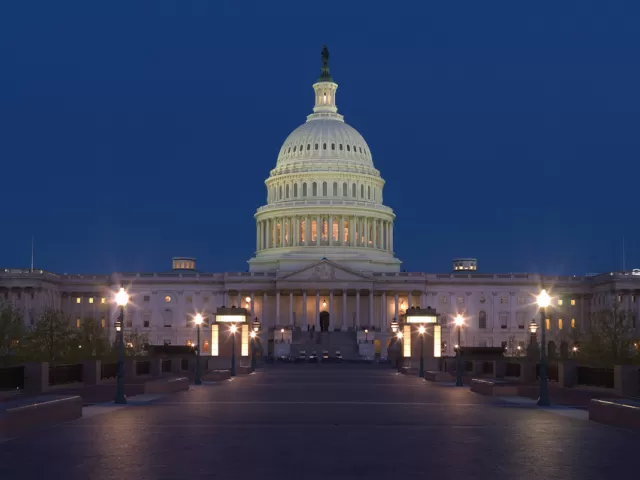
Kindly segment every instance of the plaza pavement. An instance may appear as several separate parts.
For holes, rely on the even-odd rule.
[[[215,384],[206,384],[182,393],[160,397],[136,396],[127,407],[97,406],[85,408],[85,418],[0,444],[0,480],[62,479],[264,479],[448,479],[605,479],[636,474],[640,449],[640,434],[585,421],[584,412],[564,409],[541,411],[527,402],[513,402],[476,395],[463,388],[426,383],[418,378],[398,375],[394,370],[377,366],[293,364],[267,367],[254,374]]]

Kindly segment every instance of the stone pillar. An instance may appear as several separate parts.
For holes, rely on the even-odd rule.
[[[576,386],[577,382],[577,365],[573,362],[560,362],[558,365],[558,382],[560,387],[572,387]]]
[[[347,292],[344,288],[342,291],[343,310],[342,313],[342,331],[348,331],[347,310]]]
[[[328,242],[329,246],[333,246],[333,216],[330,215],[328,218]]]
[[[398,323],[400,321],[399,318],[399,299],[398,292],[395,292],[394,295],[395,304],[394,305],[394,311],[395,319]]]
[[[333,299],[334,295],[333,294],[333,290],[330,290],[329,303],[329,313],[330,317],[329,318],[330,322],[328,327],[330,332],[333,331],[333,321],[334,323],[333,314]]]
[[[28,363],[24,365],[24,384],[26,392],[36,394],[45,392],[49,390],[49,362],[41,362],[35,363]]]
[[[316,246],[320,246],[321,242],[322,226],[321,218],[320,216],[316,216]]]
[[[386,291],[381,292],[381,305],[380,326],[382,331],[386,331],[387,329],[387,304]]]
[[[304,327],[305,329],[308,324],[307,317],[307,294],[306,290],[304,290],[302,296],[302,317],[303,329]]]
[[[411,308],[412,306],[412,292],[410,289],[407,294],[407,299],[408,303],[407,308]]]
[[[360,291],[358,288],[356,291],[356,328],[357,330],[360,326]]]
[[[524,384],[530,384],[536,382],[536,363],[527,361],[521,363],[520,382]]]
[[[280,291],[276,291],[276,315],[275,324],[273,325],[279,326],[280,324]]]
[[[319,324],[320,304],[320,294],[319,290],[316,290],[316,300],[315,319],[315,326],[317,330],[319,328]]]
[[[289,292],[289,323],[293,329],[294,321],[293,315],[294,309],[294,299],[293,292]]]
[[[101,360],[87,360],[83,362],[83,382],[85,386],[93,385],[97,385],[101,383]]]
[[[373,329],[374,327],[374,318],[373,314],[374,308],[374,293],[373,289],[369,289],[369,313],[368,328]]]
[[[152,377],[160,377],[162,374],[162,359],[160,358],[155,358],[155,357],[149,359],[150,363],[150,372]]]
[[[268,326],[267,323],[267,293],[265,290],[263,293],[263,297],[261,310],[262,322],[262,329],[266,331]]]
[[[638,365],[614,365],[614,387],[616,395],[626,397],[637,396],[640,392],[640,378],[639,380],[640,373]]]
[[[365,247],[369,247],[369,220],[370,219],[366,218],[364,220],[364,227],[365,233],[364,238],[365,240],[364,245]]]
[[[251,303],[250,307],[251,311],[251,320],[252,322],[255,317],[255,294],[253,291],[250,293]]]
[[[375,219],[373,219],[373,248],[378,248],[377,231],[377,225],[378,221]]]
[[[498,379],[502,379],[505,377],[506,369],[506,362],[503,358],[499,360],[494,360],[493,363],[493,376]]]

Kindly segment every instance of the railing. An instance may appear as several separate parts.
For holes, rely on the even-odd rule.
[[[117,376],[118,364],[116,363],[102,363],[101,366],[101,379],[107,379],[116,378]]]
[[[171,360],[169,359],[163,359],[162,362],[161,369],[162,373],[170,373],[171,371]]]
[[[72,365],[64,365],[50,366],[49,371],[49,385],[59,385],[82,382],[83,380],[83,364],[74,364]]]
[[[24,389],[24,366],[15,366],[17,367],[0,368],[0,390],[7,390]]]
[[[484,361],[482,365],[482,370],[483,374],[493,374],[494,370],[493,366],[493,362],[488,361]]]
[[[610,388],[614,388],[614,369],[598,368],[593,368],[581,366],[582,367],[577,367],[577,384],[580,385],[601,387]]]
[[[189,364],[188,359],[184,358],[182,358],[181,361],[181,369],[184,370],[188,370],[189,366]]]
[[[510,377],[520,377],[521,375],[521,364],[519,363],[506,363],[505,366],[505,376]]]
[[[558,364],[554,363],[548,363],[547,366],[547,380],[552,381],[558,382],[559,380],[558,368]],[[540,364],[536,364],[536,380],[540,380]]]
[[[473,371],[473,362],[471,361],[464,361],[464,371],[468,372]]]
[[[151,366],[150,361],[137,361],[136,364],[136,374],[137,376],[144,375],[149,375],[150,373],[150,368]]]

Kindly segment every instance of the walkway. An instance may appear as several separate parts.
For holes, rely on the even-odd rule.
[[[640,435],[575,418],[516,405],[470,393],[467,389],[427,384],[414,377],[400,376],[390,369],[372,366],[294,364],[268,367],[251,376],[238,377],[232,381],[192,388],[189,392],[167,396],[150,403],[129,406],[52,428],[31,436],[0,443],[0,479],[190,479],[365,479],[410,478],[491,479],[606,479],[636,471]]]

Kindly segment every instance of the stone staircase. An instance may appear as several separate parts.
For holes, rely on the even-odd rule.
[[[360,357],[355,332],[317,332],[295,331],[293,336],[290,355],[295,358],[299,356],[300,351],[305,351],[308,357],[314,350],[319,357],[324,350],[328,351],[330,356],[334,356],[338,350],[344,359],[357,359]]]

